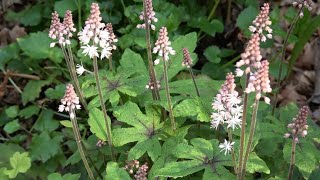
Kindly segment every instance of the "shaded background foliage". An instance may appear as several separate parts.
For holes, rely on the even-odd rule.
[[[177,56],[173,57],[169,73],[171,93],[175,95],[173,99],[175,116],[179,125],[186,125],[173,137],[168,123],[159,123],[159,107],[166,108],[166,101],[153,102],[150,93],[144,88],[149,79],[146,66],[147,55],[145,51],[145,31],[135,28],[140,21],[138,16],[142,10],[142,3],[138,0],[112,0],[99,2],[104,22],[111,22],[119,41],[112,57],[117,73],[108,72],[106,61],[100,61],[103,91],[113,124],[113,131],[118,159],[118,164],[110,161],[106,172],[107,160],[110,154],[107,146],[96,147],[98,140],[106,140],[106,136],[96,124],[103,123],[96,92],[94,78],[90,76],[79,77],[85,96],[90,102],[88,106],[94,108],[88,116],[83,110],[79,115],[80,129],[83,135],[88,152],[98,171],[109,178],[128,179],[129,175],[121,168],[125,166],[125,160],[138,159],[150,165],[149,177],[160,176],[180,177],[189,175],[195,178],[205,178],[219,177],[210,169],[210,165],[214,165],[219,173],[224,173],[225,177],[234,178],[230,171],[230,163],[222,164],[207,160],[220,153],[216,146],[226,132],[220,131],[214,134],[209,125],[212,99],[218,91],[226,73],[235,70],[233,65],[238,59],[250,34],[248,27],[259,12],[259,7],[263,1],[249,0],[234,0],[229,15],[227,1],[185,0],[154,0],[153,5],[159,22],[155,24],[157,30],[164,25],[168,28],[173,47],[177,52]],[[0,63],[2,83],[0,85],[0,143],[0,179],[14,178],[21,179],[71,179],[86,178],[86,174],[74,141],[68,116],[56,112],[59,102],[64,93],[65,85],[70,79],[61,50],[57,47],[49,48],[48,28],[50,27],[51,14],[55,9],[61,17],[68,8],[73,12],[74,21],[78,30],[82,27],[90,9],[91,0],[29,0],[25,1],[15,0],[2,0],[0,15]],[[259,113],[260,123],[255,141],[256,150],[250,158],[248,164],[248,170],[253,178],[280,179],[286,176],[287,165],[290,161],[290,141],[282,138],[288,124],[298,111],[297,105],[293,104],[280,108],[281,115],[278,119],[270,115],[270,107],[262,103]],[[316,14],[317,9],[311,13],[307,12],[299,22],[289,40],[291,47],[287,50],[292,55],[287,58],[299,65],[294,68],[301,68],[303,73],[297,70],[282,84],[283,93],[278,104],[285,105],[291,102],[303,104],[312,96],[315,77],[305,72],[314,70],[311,62],[311,68],[306,68],[304,53],[315,54],[317,49],[304,48],[312,45],[313,39],[319,36],[320,16]],[[294,18],[296,11],[285,1],[272,1],[271,19],[275,38],[262,44],[264,57],[268,57],[270,64],[270,70],[273,84],[277,79],[280,47],[289,24]],[[301,142],[301,148],[297,155],[296,179],[317,179],[319,175],[319,129],[310,119],[310,129],[308,138]],[[196,79],[200,90],[201,97],[197,99],[189,74],[181,66],[183,46],[188,48],[195,63],[193,69],[197,75]],[[78,63],[82,62],[87,68],[92,67],[91,60],[80,53],[78,41],[72,40],[72,46]],[[130,122],[130,118],[122,116],[133,112],[139,112],[139,116],[147,125],[147,129],[135,126],[135,122]],[[151,135],[126,137],[130,133],[137,134],[151,129],[156,133]],[[193,149],[194,157],[187,155],[186,149]],[[179,173],[171,171],[176,166],[183,167]],[[152,42],[156,41],[157,32],[152,32]],[[161,67],[157,66],[157,75],[161,77]],[[287,91],[297,93],[286,97]],[[165,99],[164,89],[159,94]],[[204,151],[199,144],[204,145],[208,150]],[[295,84],[302,79],[304,84]],[[239,80],[238,85],[244,84],[243,80]],[[239,136],[239,131],[235,131],[235,135]],[[151,114],[156,118],[150,119]],[[204,158],[199,161],[198,156]]]

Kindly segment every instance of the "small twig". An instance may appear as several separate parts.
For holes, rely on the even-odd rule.
[[[7,70],[6,74],[12,77],[20,77],[29,79],[34,80],[40,80],[40,77],[39,76],[26,74],[16,73],[8,71]]]

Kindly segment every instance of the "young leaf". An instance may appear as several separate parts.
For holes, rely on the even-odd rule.
[[[19,111],[19,107],[17,106],[10,106],[9,108],[5,109],[5,111],[8,117],[10,118],[14,118],[18,115]]]
[[[5,131],[9,134],[13,133],[20,129],[20,125],[18,120],[16,120],[18,119],[14,120],[6,124],[3,129]]]
[[[88,123],[90,127],[90,131],[94,134],[100,139],[104,141],[108,140],[107,139],[107,130],[106,123],[104,117],[103,112],[97,108],[91,108],[89,111],[89,116]],[[108,117],[109,124],[111,124],[110,118]]]
[[[250,153],[248,161],[246,165],[247,169],[247,171],[251,173],[252,174],[256,172],[270,174],[270,170],[265,162],[260,158],[259,158],[255,152],[251,152],[253,153]]]
[[[30,157],[29,157],[27,152],[22,153],[16,152],[10,159],[10,164],[12,168],[13,169],[5,170],[4,169],[4,173],[9,176],[10,179],[15,178],[18,174],[19,173],[23,173],[27,172],[27,171],[31,166],[31,161]]]
[[[134,127],[126,128],[119,128],[113,130],[113,138],[114,146],[121,146],[128,143],[138,141],[138,143],[130,150],[129,155],[129,159],[134,158],[132,159],[137,159],[142,156],[147,151],[149,155],[154,161],[160,155],[160,151],[161,147],[157,137],[157,131],[160,127],[160,120],[159,115],[153,115],[153,113],[148,113],[148,116],[147,116],[141,112],[137,104],[131,102],[127,102],[124,106],[119,107],[114,110],[114,115],[118,120],[127,124]]]
[[[30,146],[31,158],[34,160],[40,160],[43,162],[45,162],[55,155],[57,154],[60,149],[60,143],[62,140],[62,136],[56,136],[52,138],[51,138],[47,132],[42,132],[41,134],[33,137]]]
[[[131,180],[130,176],[129,175],[123,168],[119,168],[118,164],[115,162],[108,162],[106,169],[106,174],[105,179],[112,180]]]
[[[205,57],[211,62],[216,64],[220,63],[221,59],[220,57],[221,55],[221,50],[216,46],[210,46],[207,48],[206,49],[204,53]]]

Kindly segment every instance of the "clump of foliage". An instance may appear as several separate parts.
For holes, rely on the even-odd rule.
[[[2,130],[1,132],[0,179],[140,179],[192,178],[197,179],[280,179],[297,177],[301,179],[316,179],[319,175],[319,127],[308,118],[309,109],[306,105],[300,109],[294,103],[283,107],[276,107],[279,84],[289,73],[303,46],[316,28],[320,25],[320,16],[310,17],[311,1],[298,1],[293,4],[299,10],[289,9],[285,19],[292,24],[288,33],[279,26],[279,9],[265,2],[260,9],[256,1],[229,0],[226,23],[230,23],[230,9],[235,2],[246,8],[238,16],[236,23],[246,39],[245,47],[239,51],[213,45],[206,47],[200,55],[196,44],[206,38],[215,39],[218,34],[224,32],[224,19],[214,15],[220,2],[216,0],[211,4],[212,8],[199,6],[196,1],[187,0],[175,3],[157,0],[146,0],[126,4],[123,0],[102,2],[61,0],[55,2],[50,24],[44,22],[49,20],[52,6],[47,6],[40,2],[20,12],[8,12],[5,20],[16,20],[36,31],[0,50],[0,67],[5,75],[7,69],[15,69],[24,74],[33,74],[42,80],[29,80],[22,90],[10,76],[10,81],[21,95],[22,105],[7,105],[0,114]],[[283,48],[277,57],[263,57],[260,49],[272,47],[274,36],[282,37],[284,41]],[[285,50],[289,41],[296,44],[288,67],[285,63]],[[272,90],[270,82],[271,75],[278,83]],[[46,32],[41,31],[40,24],[51,28]],[[72,21],[77,17],[77,25]],[[87,17],[83,25],[82,17]],[[203,65],[199,70],[197,63]],[[200,62],[204,57],[208,61]],[[207,10],[211,14],[206,17]],[[59,16],[64,15],[63,21]]]

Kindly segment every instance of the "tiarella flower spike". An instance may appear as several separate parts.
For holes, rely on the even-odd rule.
[[[241,55],[241,60],[236,63],[236,68],[237,66],[236,72],[236,76],[241,77],[244,73],[247,74],[254,71],[255,70],[260,68],[261,64],[261,62],[260,62],[262,58],[260,50],[260,37],[258,33],[254,33],[251,37],[245,50]],[[242,72],[244,71],[239,68],[243,66],[246,66],[245,72]]]
[[[59,16],[56,11],[52,13],[52,17],[51,24],[49,32],[49,37],[54,40],[57,40],[57,42],[52,42],[50,45],[50,47],[54,47],[56,43],[58,43],[62,46],[64,46],[67,44],[71,44],[69,38],[72,37],[72,33],[76,31],[76,30],[74,27],[74,23],[73,23],[71,11],[67,10],[65,16],[63,23],[60,22]]]
[[[167,29],[166,27],[162,27],[159,32],[159,36],[157,42],[156,40],[155,47],[153,49],[153,53],[158,53],[159,56],[163,57],[164,60],[167,61],[169,60],[169,54],[174,55],[176,53],[171,46],[171,42],[169,40]]]
[[[264,4],[261,8],[261,10],[257,17],[256,18],[253,22],[253,25],[250,26],[249,29],[251,32],[260,34],[262,43],[263,42],[266,41],[267,38],[272,39],[272,30],[270,26],[273,23],[270,21],[269,14],[270,8],[268,3],[264,3]],[[267,35],[265,36],[263,31],[266,31],[267,33]]]
[[[109,37],[109,42],[113,50],[117,50],[116,49],[115,43],[119,41],[118,40],[116,36],[113,31],[113,27],[111,23],[107,23],[106,25],[106,29],[109,33],[110,39]]]
[[[116,48],[111,43],[116,41],[114,34],[111,34],[110,27],[108,28],[105,24],[101,22],[102,18],[100,15],[99,5],[97,3],[93,3],[92,2],[91,7],[90,15],[87,20],[86,20],[84,29],[78,33],[79,38],[80,42],[82,45],[83,52],[85,55],[89,55],[90,58],[99,57],[100,57],[100,59],[106,58],[110,58],[111,54],[112,55],[111,51]]]
[[[66,88],[65,94],[63,98],[61,100],[61,105],[59,105],[58,111],[60,112],[64,112],[63,111],[69,112],[70,118],[74,118],[75,116],[74,112],[75,112],[76,109],[81,109],[81,107],[79,103],[79,98],[76,94],[74,90],[74,88],[72,84],[68,84]]]
[[[191,68],[191,67],[193,63],[189,52],[187,48],[183,48],[183,54],[184,60],[183,58],[182,66],[186,66],[187,68]]]
[[[150,26],[152,30],[155,30],[155,26],[152,24],[152,20],[154,22],[158,22],[158,20],[155,16],[155,13],[153,9],[152,0],[148,0],[144,1],[146,2],[146,9],[147,17],[147,21]],[[146,20],[145,19],[144,11],[142,11],[139,17],[140,20],[142,21]],[[137,28],[141,29],[145,29],[146,28],[145,23],[141,23],[143,24],[139,24],[138,23]]]
[[[258,71],[257,71],[251,75],[250,76],[248,85],[245,91],[246,93],[255,92],[256,92],[256,99],[260,99],[261,97],[262,92],[265,93],[273,92],[270,86],[269,73],[269,62],[266,60],[265,60],[261,62],[261,66]],[[264,97],[266,103],[270,104],[270,99],[266,97]]]
[[[135,175],[134,174],[134,179],[137,180],[147,180],[147,176],[148,166],[149,165],[145,164],[141,166],[140,166]]]
[[[302,8],[305,8],[309,10],[310,11],[312,11],[312,4],[313,4],[312,0],[296,0],[296,1],[292,3],[294,7],[296,7],[302,10],[299,15],[301,19],[304,15]]]
[[[234,77],[232,73],[228,73],[225,83],[224,83],[219,91],[219,92],[214,99],[212,105],[212,107],[214,111],[211,116],[212,120],[211,123],[211,127],[217,129],[220,124],[228,124],[226,128],[232,128],[233,130],[238,127],[237,126],[241,127],[242,118],[241,120],[242,114],[242,110],[243,108],[241,104],[241,100],[238,95],[238,92],[234,90],[236,86],[234,82]]]
[[[230,153],[228,152],[231,152],[233,148],[233,146],[235,142],[230,142],[225,139],[223,144],[222,142],[219,146],[220,149],[221,147],[221,151],[220,152],[224,151],[225,156],[226,155]]]
[[[308,127],[307,122],[307,118],[309,111],[309,110],[308,106],[304,106],[300,109],[299,114],[295,117],[297,118],[293,118],[293,122],[288,124],[288,128],[292,129],[291,132],[292,133],[287,133],[283,136],[286,138],[290,137],[291,136],[293,137],[296,143],[299,142],[298,135],[302,136],[300,137],[305,137],[307,134]]]

